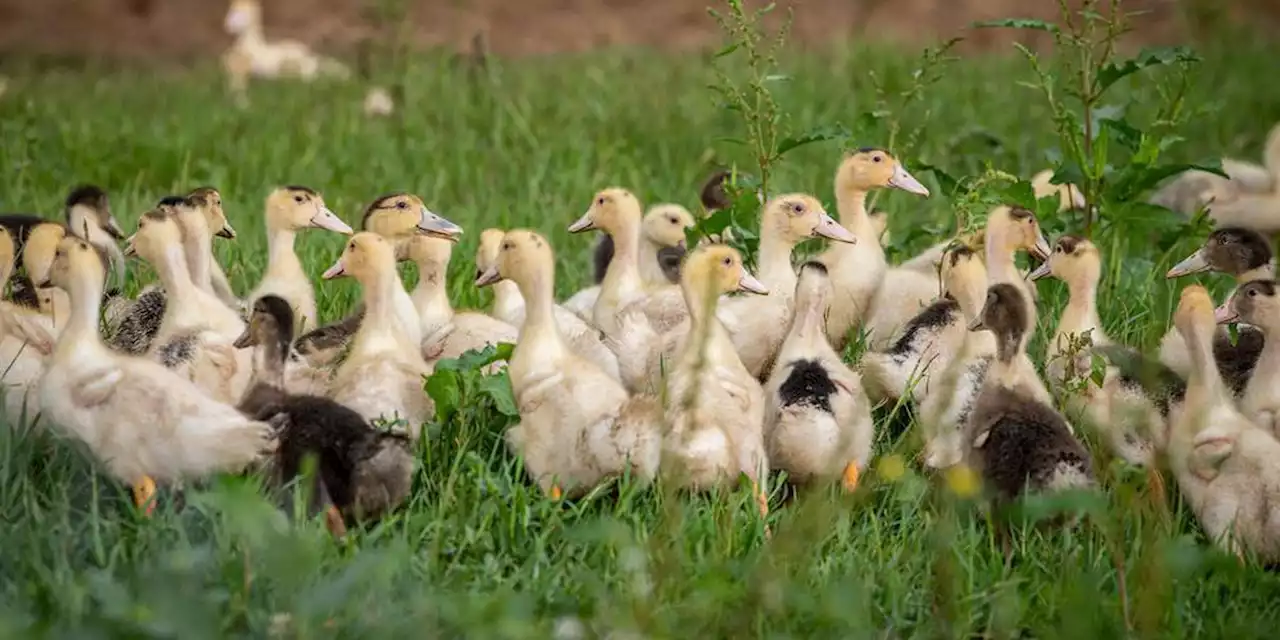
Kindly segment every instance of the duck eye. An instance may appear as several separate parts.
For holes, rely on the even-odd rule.
[[[804,208],[803,204],[799,203],[794,203],[791,207],[793,211],[797,214],[804,213]]]
[[[508,242],[506,242],[502,244],[501,249],[504,250],[509,250],[512,248],[512,244]]]
[[[396,205],[398,209],[406,209],[408,205],[407,202],[403,201],[399,201]]]
[[[725,257],[722,262],[726,266],[730,266],[734,263],[733,262],[732,258],[728,257]]]
[[[1256,297],[1257,293],[1257,289],[1250,289],[1248,292],[1248,296],[1252,298],[1252,297]]]
[[[294,201],[299,204],[304,202],[304,198],[300,195],[295,195],[294,197]]]
[[[597,199],[596,204],[601,206],[605,204],[605,197],[601,197]]]
[[[873,162],[879,163],[883,161],[883,156],[877,155],[876,155],[872,157]]]
[[[679,220],[675,217],[669,217],[668,220],[671,224],[678,224]]]

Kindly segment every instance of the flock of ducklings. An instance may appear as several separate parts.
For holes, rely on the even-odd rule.
[[[353,520],[379,517],[405,501],[414,467],[411,444],[435,411],[422,383],[437,361],[497,343],[515,343],[506,367],[521,419],[505,436],[533,480],[551,497],[578,496],[623,473],[645,483],[660,475],[694,491],[730,487],[749,477],[763,515],[769,508],[763,480],[780,469],[795,486],[834,481],[852,491],[870,460],[874,438],[873,404],[893,400],[918,404],[926,467],[968,465],[999,502],[1030,492],[1095,486],[1094,463],[1071,423],[1083,419],[1120,458],[1152,470],[1160,453],[1208,534],[1232,550],[1280,560],[1280,387],[1280,341],[1266,338],[1280,323],[1270,244],[1254,230],[1221,226],[1168,276],[1214,271],[1234,275],[1240,287],[1217,309],[1202,286],[1186,287],[1157,359],[1114,343],[1104,334],[1095,305],[1102,263],[1097,246],[1069,234],[1049,244],[1032,211],[1003,205],[991,211],[979,247],[944,242],[897,266],[886,262],[883,215],[866,211],[869,192],[891,188],[927,197],[930,193],[886,150],[866,147],[844,157],[835,174],[836,218],[809,194],[784,194],[762,202],[756,274],[749,273],[738,250],[709,240],[686,253],[685,233],[696,217],[678,204],[648,209],[625,188],[602,189],[568,231],[605,233],[596,250],[596,284],[557,304],[553,246],[536,231],[487,229],[480,233],[474,284],[495,291],[490,312],[454,310],[447,295],[448,262],[462,228],[431,212],[414,194],[392,194],[368,205],[356,233],[308,187],[279,187],[265,199],[268,266],[256,287],[241,300],[212,254],[213,237],[236,238],[215,188],[162,199],[125,239],[100,188],[78,187],[66,201],[66,224],[23,215],[0,216],[0,281],[12,281],[12,294],[0,304],[0,355],[7,364],[5,410],[12,423],[35,416],[80,441],[149,508],[157,484],[259,466],[280,484],[293,479],[309,453],[320,458],[311,503],[337,533]],[[309,274],[293,249],[298,232],[313,227],[351,236],[323,279],[351,277],[361,286],[362,300],[347,318],[321,327]],[[1035,281],[1049,277],[1065,281],[1070,294],[1039,375],[1026,349],[1037,322]],[[160,280],[130,300],[108,286],[131,256],[149,263]],[[1033,180],[1038,196],[1057,195],[1063,209],[1086,206],[1075,187],[1051,185],[1047,171]],[[825,252],[795,268],[792,252],[810,237],[830,240]],[[724,207],[723,172],[702,190],[705,209]],[[862,334],[868,349],[854,368],[840,357],[851,336]],[[396,271],[400,260],[417,264],[419,282],[408,292]],[[1021,251],[1042,261],[1027,274],[1015,262]],[[1234,342],[1217,325],[1240,322],[1240,339]]]

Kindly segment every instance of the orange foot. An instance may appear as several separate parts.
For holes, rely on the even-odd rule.
[[[559,500],[562,498],[563,494],[562,490],[558,484],[552,486],[549,493],[552,500]]]
[[[326,527],[334,537],[340,539],[346,535],[346,529],[344,519],[336,506],[330,505],[325,514],[325,523]]]
[[[859,470],[856,461],[850,461],[845,468],[842,477],[842,483],[843,489],[847,492],[852,492],[857,488],[859,480]]]
[[[152,478],[148,476],[144,476],[132,486],[133,498],[136,506],[143,510],[144,516],[152,516],[155,506],[156,484]]]

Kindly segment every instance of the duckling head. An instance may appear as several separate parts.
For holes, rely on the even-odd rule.
[[[796,303],[797,309],[813,309],[825,313],[832,290],[828,270],[825,264],[816,260],[803,263],[800,268],[796,289]]]
[[[158,210],[171,216],[177,222],[184,239],[194,241],[201,238],[208,239],[211,229],[209,225],[209,217],[197,200],[188,196],[168,196],[160,201],[157,206]]]
[[[104,190],[94,185],[81,185],[71,190],[65,202],[65,210],[67,225],[78,235],[86,224],[92,224],[102,229],[116,240],[123,239],[124,235],[110,208],[108,196]]]
[[[1077,186],[1070,184],[1064,184],[1058,185],[1051,182],[1054,173],[1053,169],[1047,169],[1036,174],[1031,181],[1035,197],[1038,199],[1053,195],[1059,195],[1059,212],[1077,209],[1085,209],[1087,205],[1082,193]]]
[[[1042,231],[1035,214],[1026,208],[1005,206],[998,206],[989,213],[987,224],[986,242],[992,245],[995,250],[1011,253],[1021,250],[1026,250],[1033,256],[1040,260],[1047,260],[1051,252],[1050,246]]]
[[[429,210],[420,198],[412,194],[404,193],[397,193],[380,197],[365,209],[362,220],[362,230],[376,233],[395,242],[419,234],[456,242],[463,231],[461,227]]]
[[[929,196],[929,191],[915,178],[906,169],[894,156],[884,149],[872,147],[864,147],[846,156],[837,169],[835,180],[837,193],[865,191],[881,188],[896,188],[918,195]]]
[[[143,213],[139,218],[137,231],[126,241],[125,256],[137,256],[154,266],[161,264],[169,252],[182,253],[182,232],[174,209],[163,209],[157,208]]]
[[[766,228],[789,243],[796,244],[811,237],[822,237],[845,243],[856,243],[856,237],[832,218],[823,207],[820,201],[810,195],[797,193],[778,196],[766,203],[762,217],[762,236]]]
[[[1208,271],[1214,271],[1237,276],[1266,265],[1272,260],[1272,249],[1267,239],[1254,230],[1237,227],[1225,227],[1214,230],[1208,237],[1202,247],[1180,262],[1167,272],[1166,277],[1173,278]]]
[[[100,283],[104,281],[107,273],[105,259],[101,252],[87,242],[75,236],[68,235],[58,243],[47,280],[37,284],[41,287],[57,287],[69,293],[78,282],[91,282]]]
[[[713,173],[706,181],[700,191],[700,201],[704,208],[709,212],[717,211],[732,206],[724,186],[733,173],[728,169],[720,169]]]
[[[51,267],[60,242],[67,236],[67,227],[61,224],[49,222],[39,224],[32,228],[24,245],[22,257],[22,264],[32,282],[37,284],[48,280]]]
[[[979,254],[972,247],[958,242],[943,253],[939,267],[939,276],[942,291],[956,300],[967,317],[976,317],[980,311],[984,296],[988,287],[988,276],[986,268]]]
[[[506,234],[505,230],[494,228],[484,229],[480,234],[476,257],[476,278],[478,279],[489,269],[495,265],[501,250],[501,246]]]
[[[682,272],[682,283],[687,291],[704,291],[709,290],[711,299],[723,294],[740,291],[764,295],[769,293],[768,289],[745,268],[741,255],[736,249],[725,245],[715,244],[708,244],[694,250],[688,257]]]
[[[245,331],[234,343],[235,347],[241,349],[262,345],[271,347],[278,357],[286,356],[293,342],[294,328],[294,313],[289,303],[279,296],[269,294],[263,296],[255,301]]]
[[[586,213],[567,228],[570,233],[578,233],[594,229],[599,229],[613,236],[630,224],[639,224],[642,217],[642,210],[639,200],[628,190],[620,188],[608,188],[597,193]]]
[[[1201,345],[1209,345],[1216,327],[1214,308],[1212,301],[1206,289],[1200,285],[1192,285],[1183,289],[1180,295],[1179,302],[1174,314],[1174,325],[1190,346],[1193,338],[1197,339]]]
[[[997,345],[997,357],[1002,361],[1009,362],[1022,348],[1025,337],[1029,334],[1033,321],[1027,301],[1019,287],[1009,283],[998,283],[988,288],[986,298],[981,311],[968,327],[970,331],[988,330],[995,334]]]
[[[209,230],[216,236],[228,239],[236,239],[236,232],[226,217],[223,207],[221,193],[215,188],[207,186],[194,189],[187,197],[190,202],[205,215]]]
[[[1215,319],[1218,324],[1226,324],[1242,322],[1263,328],[1268,334],[1275,335],[1273,331],[1280,326],[1280,301],[1277,297],[1276,281],[1268,279],[1248,282],[1237,289],[1229,300],[1215,310]]]
[[[229,35],[240,35],[255,26],[260,24],[261,18],[261,8],[257,0],[232,0],[224,21],[224,28]]]
[[[539,279],[552,284],[554,276],[554,255],[550,243],[538,233],[527,229],[515,229],[505,233],[500,241],[497,256],[475,280],[476,287],[484,287],[509,278],[519,285],[530,286],[541,286]]]
[[[1095,286],[1100,277],[1101,267],[1100,255],[1095,245],[1083,237],[1068,234],[1058,238],[1049,257],[1037,268],[1028,274],[1028,279],[1034,281],[1050,276],[1067,283],[1069,287],[1074,288]]]
[[[395,273],[395,250],[388,240],[375,233],[363,231],[352,236],[348,241],[341,255],[335,263],[322,274],[322,278],[327,280],[343,277],[353,277],[364,286],[370,285],[381,275]]]
[[[266,211],[268,228],[293,231],[309,228],[320,228],[348,235],[352,234],[353,230],[326,206],[320,194],[314,190],[303,186],[289,186],[274,190],[266,199]]]
[[[684,207],[677,204],[661,204],[651,207],[644,216],[641,227],[643,235],[656,246],[661,248],[674,247],[684,247],[686,243],[685,230],[696,224],[693,215]]]

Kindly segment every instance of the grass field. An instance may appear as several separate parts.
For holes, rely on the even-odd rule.
[[[1090,503],[1101,517],[1071,531],[1019,528],[1009,564],[981,512],[920,471],[906,417],[878,413],[880,462],[856,496],[819,491],[783,506],[775,500],[769,541],[745,491],[706,498],[624,488],[568,504],[551,503],[529,484],[498,438],[509,421],[488,400],[466,404],[449,422],[432,426],[411,503],[397,516],[335,544],[318,522],[292,525],[243,478],[223,478],[188,492],[181,512],[166,500],[150,521],[135,514],[125,488],[100,473],[79,449],[44,431],[4,431],[0,442],[0,637],[261,637],[287,613],[286,636],[481,637],[1114,637],[1126,635],[1119,577],[1124,577],[1134,625],[1143,636],[1267,637],[1280,621],[1280,578],[1210,550],[1174,491],[1168,506],[1150,500],[1140,473],[1103,460],[1106,492]],[[332,209],[354,224],[364,204],[390,190],[412,191],[468,232],[453,256],[450,290],[456,307],[472,307],[488,301],[473,285],[475,237],[482,228],[524,226],[544,232],[559,252],[557,291],[566,296],[588,281],[591,240],[565,232],[599,187],[626,185],[646,203],[671,200],[695,208],[697,187],[714,164],[750,160],[716,138],[736,133],[736,120],[712,101],[707,64],[698,58],[622,52],[496,62],[479,78],[433,58],[412,61],[399,118],[369,121],[359,111],[363,89],[354,85],[257,85],[249,111],[232,109],[214,70],[35,71],[13,66],[9,93],[0,100],[0,209],[56,213],[70,184],[90,181],[105,186],[126,229],[160,196],[208,183],[219,187],[240,239],[215,248],[239,292],[247,292],[265,266],[261,203],[271,186],[299,183],[319,189]],[[1056,140],[1038,94],[1015,83],[1028,73],[1013,55],[961,60],[902,117],[905,126],[926,128],[904,160],[973,175],[987,165],[1026,176],[1046,166]],[[1187,105],[1209,110],[1186,126],[1172,154],[1191,161],[1224,153],[1255,158],[1268,128],[1280,118],[1280,84],[1271,81],[1277,48],[1236,37],[1229,46],[1207,46]],[[795,129],[841,122],[855,131],[849,146],[886,145],[886,124],[857,118],[875,105],[869,71],[897,86],[914,65],[910,52],[856,47],[786,56],[781,65],[793,79],[778,93]],[[1190,235],[1167,247],[1143,241],[1106,243],[1102,311],[1108,333],[1121,342],[1152,348],[1167,326],[1178,286],[1162,274],[1201,241]],[[947,200],[890,194],[879,201],[890,213],[896,256],[928,245],[950,218]],[[342,237],[317,230],[300,235],[298,249],[315,278],[322,316],[337,319],[351,306],[356,285],[317,280],[341,250]],[[813,192],[829,203],[839,144],[824,142],[788,155],[774,182],[779,190]],[[1042,284],[1041,328],[1032,349],[1040,354],[1065,290]],[[1153,102],[1139,75],[1122,99],[1139,114]],[[998,148],[974,144],[976,130],[995,136]],[[1220,295],[1228,284],[1222,276],[1205,276]],[[1046,220],[1051,239],[1070,222]],[[140,266],[133,287],[154,277]]]

